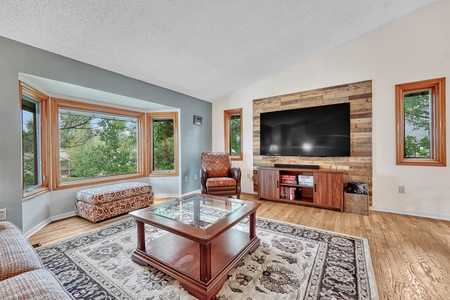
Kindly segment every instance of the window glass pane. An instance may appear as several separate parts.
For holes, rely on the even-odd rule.
[[[37,124],[39,124],[39,102],[22,98],[22,136],[23,180],[23,187],[25,190],[40,184],[39,153],[39,130]]]
[[[231,115],[230,118],[230,147],[229,152],[231,156],[240,156],[241,154],[241,118],[240,114],[235,114],[237,115]]]
[[[152,126],[153,130],[152,134],[153,140],[153,161],[152,165],[153,167],[153,171],[173,171],[175,168],[175,161],[174,130],[174,121],[171,117],[170,119],[152,119]]]
[[[59,160],[61,181],[66,181],[106,176],[135,173],[139,170],[137,164],[138,154],[137,129],[138,118],[125,117],[78,110],[60,109],[59,111],[59,142],[60,156]]]
[[[404,118],[405,138],[404,136],[405,144],[405,158],[431,158],[431,131],[432,111],[430,98],[431,92],[428,88],[427,90],[404,92]]]

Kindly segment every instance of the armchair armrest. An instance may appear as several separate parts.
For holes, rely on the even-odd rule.
[[[240,198],[241,188],[241,171],[239,167],[232,167],[229,172],[230,176],[236,180],[236,190],[237,198]]]
[[[231,167],[229,171],[229,176],[235,179],[238,185],[240,185],[241,177],[241,171],[239,167]]]
[[[202,194],[206,194],[206,187],[207,173],[206,168],[203,168],[203,166],[200,170],[200,176],[201,192]]]

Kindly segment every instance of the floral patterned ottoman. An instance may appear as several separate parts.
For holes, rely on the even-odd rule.
[[[77,215],[87,219],[93,222],[97,222],[130,212],[142,208],[147,207],[153,203],[154,194],[151,185],[147,183],[135,182],[126,182],[117,184],[81,190],[77,194],[77,200],[75,205]]]

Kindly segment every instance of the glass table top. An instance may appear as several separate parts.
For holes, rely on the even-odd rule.
[[[205,197],[198,195],[194,196],[189,198],[171,200],[159,205],[156,207],[148,209],[147,213],[163,217],[202,229],[205,229],[236,211],[247,204],[227,199],[221,200],[213,198]]]

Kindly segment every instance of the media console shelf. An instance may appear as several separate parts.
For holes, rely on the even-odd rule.
[[[258,167],[258,193],[260,199],[303,205],[340,210],[343,213],[344,184],[343,177],[345,171],[334,170],[312,169],[288,168],[262,167]]]

